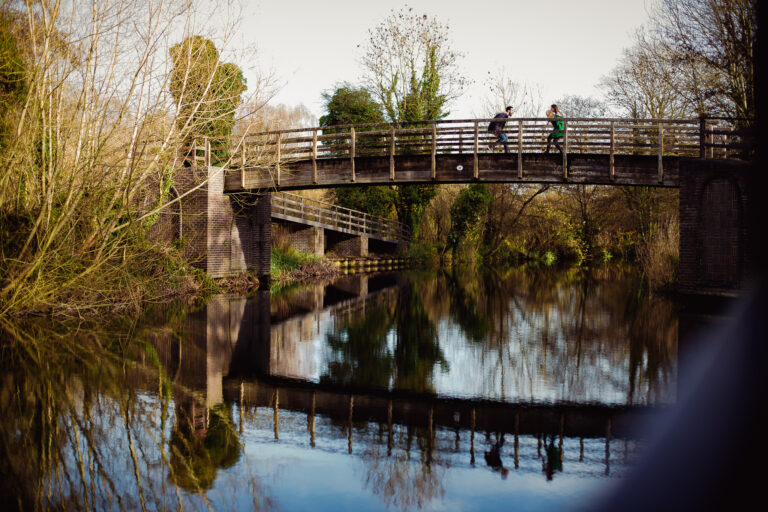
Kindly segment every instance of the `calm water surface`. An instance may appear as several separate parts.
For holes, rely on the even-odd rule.
[[[30,508],[36,504],[77,509],[218,510],[588,510],[626,475],[643,450],[643,439],[634,434],[637,423],[676,402],[678,323],[675,305],[663,297],[646,297],[633,273],[607,268],[592,272],[543,270],[459,271],[435,274],[393,273],[347,276],[329,285],[298,288],[276,297],[263,292],[250,298],[218,296],[203,308],[176,308],[156,317],[94,328],[3,324],[0,393],[2,479],[0,497]]]

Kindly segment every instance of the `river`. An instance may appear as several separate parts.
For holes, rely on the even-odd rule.
[[[138,319],[106,319],[98,325],[3,324],[0,394],[2,447],[2,496],[24,506],[105,510],[499,510],[589,510],[623,481],[643,451],[645,440],[638,426],[675,405],[678,393],[678,307],[671,298],[645,293],[636,273],[615,265],[586,272],[579,269],[517,269],[392,272],[346,276],[330,284],[294,288],[274,297],[263,291],[251,297],[216,296],[203,307],[177,306],[161,308]]]

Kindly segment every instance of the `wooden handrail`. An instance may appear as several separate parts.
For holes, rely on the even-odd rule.
[[[272,193],[272,204],[273,210],[279,213],[288,214],[304,220],[320,222],[363,234],[399,240],[407,240],[409,236],[409,229],[402,223],[394,220],[373,216],[367,213],[285,192]]]

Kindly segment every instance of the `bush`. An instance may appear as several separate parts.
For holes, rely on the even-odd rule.
[[[676,283],[679,254],[679,226],[677,218],[671,218],[652,226],[648,234],[637,243],[637,256],[643,273],[651,288],[658,289],[670,288]]]

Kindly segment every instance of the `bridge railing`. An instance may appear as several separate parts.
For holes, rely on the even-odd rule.
[[[262,133],[247,137],[239,146],[239,154],[232,157],[232,166],[257,167],[257,159],[280,163],[305,160],[357,158],[371,156],[474,154],[491,152],[488,146],[496,140],[496,135],[487,130],[488,124],[497,120],[489,119],[425,121],[410,123],[351,125],[305,128]],[[645,155],[714,158],[743,158],[751,149],[750,132],[739,128],[739,120],[724,118],[677,119],[565,118],[561,143],[566,154]],[[548,135],[554,130],[548,118],[511,118],[506,121],[505,132],[509,139],[510,152],[536,153],[545,151]]]
[[[305,222],[318,224],[341,231],[398,241],[405,241],[409,239],[409,230],[406,225],[398,221],[368,214],[363,212],[285,192],[273,193],[271,202],[273,214],[294,218]]]

